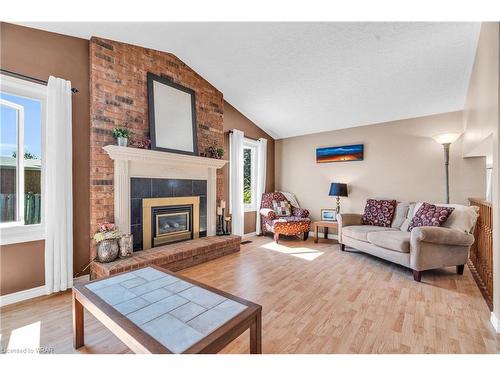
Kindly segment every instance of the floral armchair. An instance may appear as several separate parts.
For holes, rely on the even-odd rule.
[[[263,193],[260,211],[261,219],[261,228],[262,234],[274,233],[274,238],[277,244],[278,243],[280,234],[291,236],[303,235],[303,239],[307,240],[311,225],[311,221],[309,218],[309,212],[307,209],[292,207],[290,216],[277,216],[277,215],[273,208],[273,201],[282,202],[280,201],[285,201],[289,203],[283,194],[279,192],[272,193]]]

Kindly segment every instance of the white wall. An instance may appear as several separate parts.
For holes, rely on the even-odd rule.
[[[296,194],[302,206],[310,210],[313,219],[319,218],[321,208],[331,208],[335,206],[335,199],[328,196],[330,182],[340,182],[347,183],[349,187],[349,198],[341,198],[342,212],[362,212],[367,198],[391,198],[403,201],[420,201],[443,202],[445,197],[443,148],[430,137],[445,132],[462,132],[462,112],[449,113],[322,133],[279,140],[276,143],[276,189],[290,191]],[[467,197],[483,197],[485,192],[485,157],[462,159],[462,138],[451,146],[450,175],[450,199],[452,203],[468,204]],[[315,151],[318,147],[347,145],[363,143],[365,147],[365,161],[316,164]]]
[[[466,99],[464,115],[464,127],[466,143],[464,145],[464,153],[470,153],[481,149],[487,136],[491,134],[491,145],[486,148],[491,151],[493,191],[493,274],[494,280],[493,287],[494,293],[493,297],[494,313],[500,321],[500,211],[499,206],[500,202],[499,191],[500,180],[499,167],[499,144],[500,140],[499,123],[499,103],[500,97],[499,92],[500,46],[500,30],[498,22],[487,22],[482,24],[477,50]]]

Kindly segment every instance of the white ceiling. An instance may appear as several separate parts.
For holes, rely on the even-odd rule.
[[[480,29],[480,23],[30,23],[25,25],[84,38],[98,36],[139,45],[173,53],[223,92],[226,100],[275,138],[280,138],[447,112],[463,109]]]

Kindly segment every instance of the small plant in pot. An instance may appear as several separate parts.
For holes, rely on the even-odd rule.
[[[221,147],[217,147],[216,150],[217,158],[221,160],[224,155],[224,149]]]
[[[130,131],[128,129],[124,128],[115,128],[113,131],[113,137],[117,139],[117,142],[118,146],[122,146],[126,147],[128,144],[128,139],[130,135]]]

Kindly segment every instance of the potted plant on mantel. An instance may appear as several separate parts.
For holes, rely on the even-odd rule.
[[[124,128],[115,128],[113,131],[113,137],[117,139],[117,143],[119,147],[120,146],[127,147],[128,143],[128,139],[130,135],[130,131],[128,129]]]

